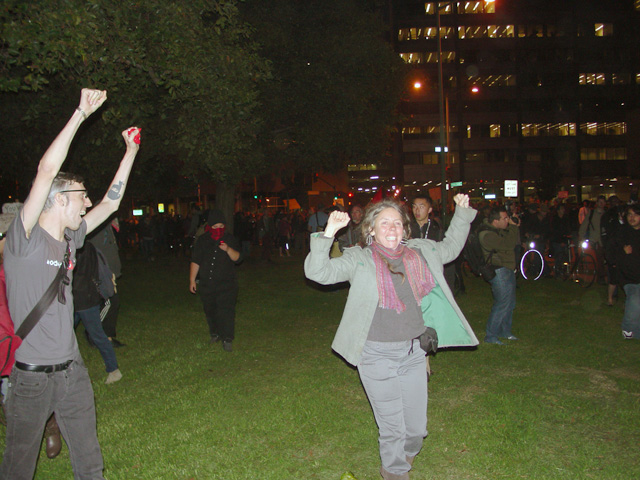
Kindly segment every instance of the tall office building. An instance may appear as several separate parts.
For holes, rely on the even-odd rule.
[[[396,51],[412,68],[411,83],[401,107],[404,118],[395,153],[398,176],[407,194],[436,187],[443,177],[455,186],[459,181],[475,198],[491,193],[503,197],[504,180],[518,180],[520,196],[525,200],[541,191],[543,196],[579,199],[615,193],[626,199],[636,191],[640,172],[640,0],[493,0],[428,2],[412,0],[390,0],[390,25]],[[444,176],[439,163],[438,147],[444,148],[447,166]],[[439,71],[441,67],[442,97],[439,96]]]

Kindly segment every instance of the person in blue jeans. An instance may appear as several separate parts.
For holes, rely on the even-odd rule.
[[[517,218],[509,217],[504,207],[494,207],[490,212],[488,218],[483,221],[483,229],[478,236],[486,257],[495,268],[495,277],[490,281],[494,302],[487,322],[485,342],[502,345],[501,337],[510,340],[517,340],[512,331],[512,318],[516,303],[516,282],[514,270],[516,266],[515,249],[520,242],[519,223]]]
[[[82,321],[89,338],[99,351],[105,364],[107,374],[106,384],[110,384],[120,380],[122,375],[119,369],[113,345],[103,329],[100,314],[103,298],[100,293],[99,284],[100,280],[97,248],[90,242],[85,242],[84,246],[78,250],[73,284],[74,316],[74,329]]]
[[[640,204],[628,205],[624,216],[626,223],[617,230],[609,246],[611,253],[610,257],[614,259],[615,264],[619,270],[622,284],[626,295],[625,310],[622,323],[622,336],[626,339],[640,339]]]

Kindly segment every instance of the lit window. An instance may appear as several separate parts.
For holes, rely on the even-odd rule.
[[[415,64],[424,62],[423,61],[423,54],[421,53],[415,52],[413,53],[401,53],[400,56],[406,63]]]
[[[512,86],[516,86],[516,75],[496,75],[478,76],[474,76],[468,77],[468,83],[471,85],[481,85],[484,87],[491,87]]]
[[[538,135],[538,125],[536,124],[522,124],[521,127],[521,132],[523,137],[539,136]]]
[[[425,29],[424,37],[427,38],[436,38],[437,34],[437,28],[433,27],[429,27]]]
[[[460,39],[469,38],[482,38],[487,36],[487,27],[483,26],[474,26],[472,27],[458,27],[458,34]]]
[[[451,63],[455,61],[456,52],[446,51],[442,51],[442,63]],[[424,63],[438,63],[438,56],[437,52],[426,52],[424,58]]]
[[[627,159],[627,149],[620,147],[618,148],[582,148],[580,154],[580,159],[583,161],[618,161]]]
[[[479,1],[473,1],[457,2],[457,10],[459,14],[472,14],[491,13],[495,13],[495,0],[481,0]]]
[[[491,124],[490,127],[490,137],[495,138],[501,137],[500,136],[500,125],[498,124]]]
[[[452,2],[447,1],[449,2],[438,2],[439,4],[439,11],[440,15],[451,14],[452,14]]]
[[[640,0],[634,0],[634,4],[636,11],[640,11]]]
[[[613,25],[608,23],[596,23],[594,27],[595,29],[595,36],[602,37],[607,36],[611,36],[613,33]]]
[[[626,122],[604,122],[600,123],[594,122],[588,122],[580,124],[581,133],[585,135],[625,135],[627,132],[627,126]]]
[[[456,31],[454,27],[441,27],[440,30],[440,37],[444,39],[452,38],[456,35],[455,34]]]
[[[514,38],[515,27],[512,25],[487,25],[488,36],[491,38]]]
[[[579,85],[605,85],[605,73],[580,73],[579,76]]]

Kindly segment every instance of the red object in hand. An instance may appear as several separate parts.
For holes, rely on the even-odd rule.
[[[137,134],[136,135],[133,140],[135,144],[140,144],[140,135],[141,129],[139,129],[139,133]],[[131,134],[134,130],[135,132],[136,127],[132,127],[128,132],[128,134]]]

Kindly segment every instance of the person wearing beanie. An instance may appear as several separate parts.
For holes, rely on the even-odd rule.
[[[241,262],[241,248],[238,240],[231,234],[225,231],[226,221],[223,212],[217,209],[211,209],[208,214],[204,233],[196,241],[191,258],[189,284],[189,291],[194,294],[199,293],[203,306],[210,334],[210,343],[215,343],[222,340],[223,349],[228,352],[232,352],[232,345],[235,335],[235,308],[239,290],[235,266]]]

